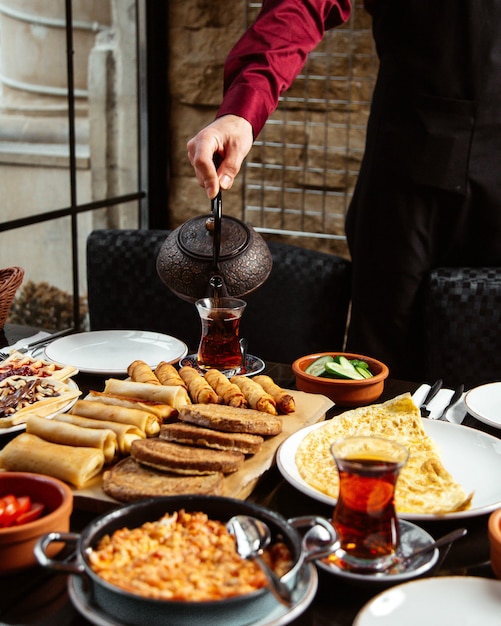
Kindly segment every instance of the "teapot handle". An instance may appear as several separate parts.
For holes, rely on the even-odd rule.
[[[221,240],[222,207],[222,195],[220,189],[218,193],[211,201],[214,226],[213,237],[213,264],[215,273],[219,272],[219,260]]]

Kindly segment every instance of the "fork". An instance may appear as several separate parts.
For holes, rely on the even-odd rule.
[[[442,379],[439,379],[432,385],[426,397],[420,407],[421,417],[429,417],[431,412],[428,407],[428,405],[431,401],[438,393],[442,387],[443,383]]]
[[[74,330],[72,328],[68,329],[69,328],[56,332],[48,336],[26,345],[18,348],[14,351],[24,354],[31,351],[35,348],[39,348],[44,347],[56,339],[63,336],[70,334]],[[2,350],[0,353],[0,360],[6,360],[11,354]],[[10,350],[9,346],[4,347]]]
[[[45,343],[49,343],[49,341],[43,343],[36,346],[25,346],[18,348],[15,349],[15,352],[19,353],[24,354],[30,351],[34,348],[40,348],[45,346]],[[2,361],[10,357],[10,353],[6,352],[0,351],[0,361]]]

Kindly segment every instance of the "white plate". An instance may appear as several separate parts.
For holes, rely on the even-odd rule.
[[[250,623],[249,626],[284,626],[302,614],[308,607],[314,599],[318,585],[318,576],[316,568],[310,563],[304,567],[299,574],[296,588],[294,592],[293,603],[291,607],[287,607],[274,600],[274,606],[265,618]],[[88,621],[96,626],[118,626],[117,622],[96,605],[85,579],[78,575],[68,576],[68,590],[71,601],[80,614],[85,617]],[[226,621],[226,626],[232,626],[233,622],[231,619]],[[166,615],[166,623],[170,623],[168,617]],[[207,623],[213,623],[208,618]]]
[[[45,419],[52,419],[55,415],[67,412],[75,404],[79,397],[76,397],[71,400],[59,410],[51,414],[45,416]],[[0,429],[0,436],[9,434],[25,430],[27,424],[23,423],[8,428]],[[69,387],[74,389],[78,389],[77,384],[70,378],[67,383]]]
[[[413,581],[396,586],[376,596],[364,606],[355,619],[352,626],[441,626],[452,624],[459,626],[498,626],[501,622],[501,581],[477,577],[437,577]]]
[[[389,586],[422,576],[434,567],[438,559],[439,551],[436,547],[423,554],[415,556],[405,567],[397,564],[387,571],[373,574],[358,573],[344,569],[335,564],[325,560],[317,560],[316,564],[321,568],[331,574],[365,586]],[[400,545],[396,554],[401,557],[406,557],[412,554],[415,550],[432,544],[433,538],[425,530],[414,524],[405,520],[399,520],[400,532]]]
[[[465,397],[465,403],[468,411],[476,418],[486,424],[497,428],[501,428],[501,382],[493,382],[495,383],[486,384],[473,389],[468,392]]]
[[[446,514],[447,519],[467,518],[491,512],[501,506],[501,444],[501,440],[475,429],[442,421],[423,420],[425,431],[438,446],[442,462],[446,468],[467,493],[474,492],[471,507],[467,510]],[[323,426],[324,422],[299,430],[289,437],[280,447],[277,454],[277,464],[284,478],[293,486],[308,496],[332,506],[336,505],[336,500],[312,487],[301,477],[295,462],[295,456],[300,442],[310,431]],[[404,513],[400,517],[411,520],[443,520],[443,515]]]
[[[185,356],[188,350],[186,344],[176,338],[156,332],[127,330],[110,330],[79,333],[60,338],[45,347],[45,356],[54,361],[72,365],[80,370],[80,372],[104,375],[122,375],[127,373],[128,366],[135,360],[143,360],[151,367],[156,367],[162,360],[173,364]]]

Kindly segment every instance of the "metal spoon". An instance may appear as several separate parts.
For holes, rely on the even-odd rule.
[[[249,341],[245,338],[240,338],[239,342],[242,358],[242,368],[245,370],[247,362],[248,342]]]
[[[328,556],[339,548],[340,543],[334,530],[330,534],[327,529],[327,528],[320,524],[316,524],[307,531],[304,536],[302,542],[303,549],[307,555],[314,555],[313,559],[320,559]]]
[[[449,546],[456,540],[466,535],[468,530],[464,528],[458,528],[432,542],[415,550],[409,554],[404,556],[396,562],[399,567],[406,566],[409,562],[413,561],[416,557],[434,550],[437,548],[444,546]],[[391,565],[394,566],[395,562]]]
[[[258,519],[247,515],[238,515],[231,518],[226,525],[227,529],[236,537],[237,550],[240,556],[246,559],[250,558],[255,560],[264,573],[267,579],[269,588],[278,601],[289,607],[292,605],[292,599],[291,592],[278,576],[265,562],[261,557],[263,550],[271,542],[271,533],[269,528],[265,523]]]

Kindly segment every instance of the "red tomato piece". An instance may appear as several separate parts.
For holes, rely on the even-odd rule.
[[[31,508],[17,517],[16,522],[17,525],[23,524],[34,521],[39,518],[42,514],[45,506],[41,503],[35,502],[31,504]]]
[[[11,525],[15,520],[19,506],[17,498],[13,494],[9,494],[2,497],[2,500],[4,504],[4,509],[2,517],[2,526],[6,527]]]
[[[17,497],[18,505],[18,515],[22,514],[29,511],[30,510],[32,505],[31,498],[28,496],[19,496]]]
[[[4,503],[3,498],[0,498],[0,527],[3,527],[4,525],[5,510],[6,506],[5,501]]]
[[[0,527],[7,527],[16,524],[19,517],[25,514],[28,514],[32,507],[31,497],[27,496],[23,496],[17,497],[12,494],[8,494],[0,498]]]

